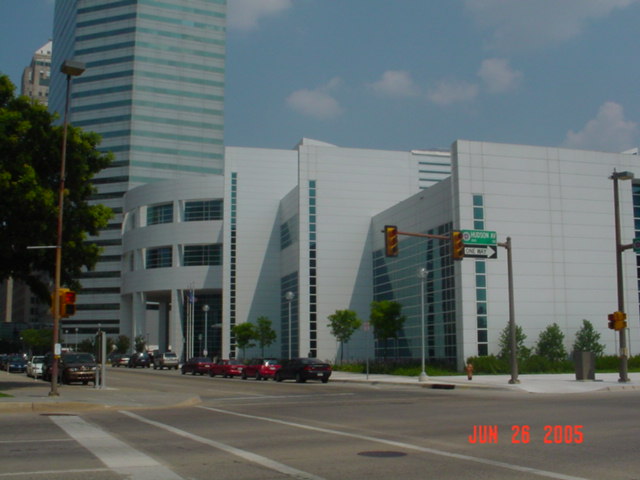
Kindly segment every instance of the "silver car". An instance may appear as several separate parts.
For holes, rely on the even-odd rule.
[[[26,373],[28,377],[38,378],[42,376],[42,372],[44,363],[44,356],[34,356],[27,362]]]

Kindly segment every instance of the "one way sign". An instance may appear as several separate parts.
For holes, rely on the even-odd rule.
[[[479,245],[475,246],[464,246],[464,256],[467,257],[476,258],[493,259],[497,258],[498,247],[494,245]]]

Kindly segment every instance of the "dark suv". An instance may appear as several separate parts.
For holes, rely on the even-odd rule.
[[[149,368],[151,365],[151,359],[148,353],[144,352],[138,352],[131,355],[127,366],[130,368],[143,367]]]
[[[288,379],[295,379],[297,383],[302,383],[308,380],[320,380],[324,383],[327,383],[332,372],[331,366],[327,363],[314,358],[296,358],[288,360],[283,360],[281,368],[276,373],[275,380],[279,382]]]

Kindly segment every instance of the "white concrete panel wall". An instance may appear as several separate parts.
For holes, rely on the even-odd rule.
[[[516,322],[522,326],[529,346],[534,346],[541,331],[554,322],[562,328],[568,351],[584,318],[591,321],[600,332],[609,353],[615,353],[615,336],[607,327],[607,314],[617,309],[615,257],[613,185],[609,177],[614,169],[634,171],[638,158],[632,155],[538,147],[458,141],[454,150],[458,152],[453,159],[453,177],[457,184],[459,208],[459,228],[473,229],[473,194],[482,194],[484,199],[485,229],[497,231],[499,242],[511,236],[513,245],[515,303]],[[487,260],[488,304],[490,353],[497,353],[497,343],[500,332],[508,322],[506,251],[500,248],[498,260]],[[637,353],[640,348],[638,326],[638,300],[635,255],[628,251],[623,254],[626,309],[631,329],[631,353]],[[623,243],[630,243],[634,236],[631,181],[619,181]],[[469,287],[464,290],[463,315],[470,323],[475,316],[473,261],[464,260],[461,265],[464,279],[469,279]],[[470,352],[475,341],[469,328],[464,341],[466,350]]]

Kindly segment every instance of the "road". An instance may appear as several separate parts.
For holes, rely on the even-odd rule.
[[[152,396],[179,389],[199,395],[203,402],[191,407],[84,412],[76,415],[26,414],[0,415],[0,457],[2,461],[0,479],[107,479],[160,480],[363,479],[372,480],[396,478],[411,479],[637,479],[640,463],[636,450],[640,428],[640,390],[559,395],[537,395],[514,392],[470,389],[438,390],[411,387],[337,383],[296,383],[184,376],[174,371],[109,369],[109,386],[124,390],[144,384]],[[64,388],[91,388],[78,385]]]

